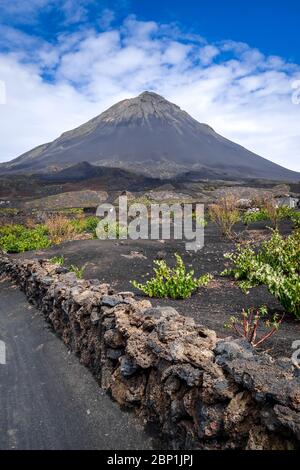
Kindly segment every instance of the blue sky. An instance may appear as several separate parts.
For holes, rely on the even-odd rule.
[[[133,1],[135,11],[143,17],[151,17],[164,22],[176,21],[180,22],[188,28],[201,35],[211,42],[227,39],[245,42],[251,46],[258,48],[265,54],[283,56],[292,61],[300,61],[300,46],[299,31],[300,3],[294,0],[261,0],[243,1],[239,0],[213,1],[185,1],[173,0],[161,1],[156,0],[152,1]]]
[[[300,46],[299,33],[300,3],[290,0],[272,0],[244,2],[236,0],[197,1],[155,0],[151,1],[123,0],[102,1],[92,0],[18,0],[12,1],[0,0],[0,120],[0,161],[6,161],[39,144],[53,139],[64,131],[79,125],[122,98],[134,96],[146,89],[154,90],[182,107],[200,121],[209,123],[217,132],[282,165],[300,171],[300,103]]]

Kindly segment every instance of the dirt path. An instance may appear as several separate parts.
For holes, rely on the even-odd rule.
[[[61,341],[48,329],[40,313],[28,304],[24,296],[19,290],[5,282],[0,284],[0,340],[5,342],[6,350],[6,365],[0,363],[0,449],[103,449],[113,450],[128,449],[152,449],[152,441],[144,432],[134,417],[121,411],[98,386],[91,375],[65,347]]]

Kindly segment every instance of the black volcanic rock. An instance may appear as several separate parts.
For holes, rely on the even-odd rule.
[[[70,167],[65,168],[62,170],[43,175],[41,177],[43,181],[59,182],[74,181],[79,181],[94,178],[110,178],[108,179],[117,178],[129,178],[134,176],[137,177],[134,173],[118,168],[113,168],[100,166],[96,166],[84,161],[76,164]]]
[[[1,166],[0,171],[26,171],[37,172],[58,169],[84,162],[99,166],[120,167],[153,176],[171,176],[190,171],[196,171],[216,177],[264,178],[278,180],[298,181],[300,177],[299,173],[293,172],[271,162],[222,137],[206,124],[201,124],[179,108],[162,97],[152,92],[145,92],[135,98],[123,100],[88,122],[73,130],[66,132],[53,142],[40,146]]]
[[[124,190],[124,189],[137,191],[142,190],[152,189],[162,184],[161,179],[149,177],[145,175],[141,175],[121,168],[105,167],[92,165],[87,162],[81,162],[72,166],[56,172],[42,173],[38,175],[39,181],[46,184],[83,183],[85,187],[90,183],[92,185],[107,191]]]

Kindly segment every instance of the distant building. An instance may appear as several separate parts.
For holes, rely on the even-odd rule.
[[[277,198],[277,206],[280,207],[286,206],[292,209],[297,208],[297,207],[299,203],[299,198],[297,198],[290,196],[283,196],[285,197],[281,197]]]
[[[239,207],[243,209],[248,209],[252,207],[252,200],[247,198],[242,198],[237,201],[238,208]]]

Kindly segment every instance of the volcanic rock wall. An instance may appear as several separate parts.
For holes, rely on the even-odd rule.
[[[218,340],[215,332],[195,323],[193,319],[181,316],[171,307],[153,308],[148,300],[137,301],[131,292],[114,293],[110,286],[95,280],[77,280],[74,273],[67,273],[65,269],[50,264],[44,260],[17,260],[2,257],[0,261],[0,273],[9,277],[26,293],[28,300],[41,310],[46,320],[65,343],[93,373],[100,386],[106,389],[121,407],[132,409],[146,423],[152,423],[157,426],[169,449],[292,449],[300,447],[300,374],[287,359],[274,361],[269,355],[255,353],[249,345],[241,340]]]

